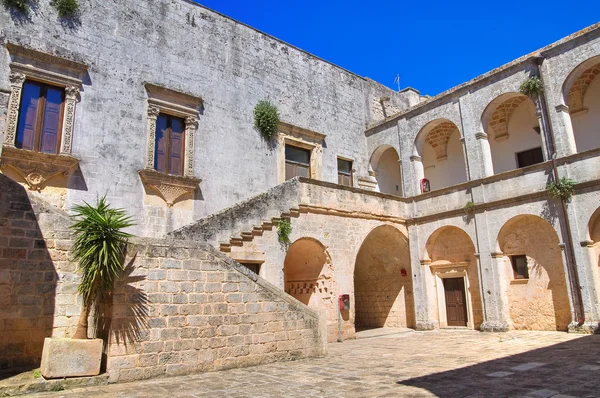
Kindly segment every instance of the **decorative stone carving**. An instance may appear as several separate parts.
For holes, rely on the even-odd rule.
[[[188,116],[185,120],[186,137],[185,156],[185,166],[184,175],[190,177],[194,175],[194,136],[198,128],[199,123],[197,118],[192,116]]]
[[[151,106],[148,109],[147,139],[147,157],[146,170],[154,170],[155,145],[155,140],[156,124],[158,116],[160,112],[159,108]]]
[[[61,148],[60,153],[67,155],[71,153],[72,143],[72,138],[74,126],[74,121],[75,109],[80,91],[79,87],[73,86],[69,86],[65,88],[65,104],[63,120],[63,124],[61,144]]]
[[[74,170],[79,163],[79,159],[66,155],[59,155],[49,154],[20,149],[12,147],[5,147],[3,150],[0,165],[3,169],[7,167],[11,168],[19,174],[27,184],[30,190],[41,191],[49,180],[55,176],[62,174],[66,176]]]
[[[4,144],[10,147],[14,147],[15,143],[19,109],[21,98],[23,84],[26,78],[25,74],[17,73],[11,73],[9,76],[11,87],[11,93],[9,99],[7,114],[7,120]]]
[[[152,190],[156,191],[163,199],[167,203],[168,207],[172,207],[175,202],[183,195],[189,193],[193,193],[195,189],[201,181],[200,179],[189,176],[175,176],[162,173],[152,170],[145,169],[138,172],[145,187]]]

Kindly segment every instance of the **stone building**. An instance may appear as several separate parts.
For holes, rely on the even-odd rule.
[[[61,20],[47,0],[42,0],[27,18],[2,8],[0,67],[0,129],[3,133],[0,185],[0,371],[38,365],[43,337],[73,335],[79,313],[76,266],[69,261],[68,211],[73,205],[105,195],[112,205],[125,208],[136,221],[127,275],[119,282],[108,313],[112,323],[106,331],[107,372],[114,381],[226,368],[321,354],[338,335],[338,319],[343,338],[352,338],[357,328],[406,327],[422,330],[456,327],[502,332],[510,329],[596,331],[600,321],[600,29],[599,23],[431,98],[411,88],[396,92],[188,0],[81,2],[81,14],[74,20]],[[275,103],[282,119],[274,142],[266,142],[254,128],[253,109],[261,99]],[[573,179],[575,192],[566,203],[548,196],[546,185],[563,177]],[[524,96],[520,84],[536,75],[544,85],[540,95]],[[284,218],[292,225],[289,248],[278,241],[277,225]],[[337,313],[341,294],[350,296],[350,309]]]

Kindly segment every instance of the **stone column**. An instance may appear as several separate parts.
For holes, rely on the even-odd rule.
[[[493,162],[492,158],[490,145],[488,139],[488,135],[484,132],[480,132],[475,135],[478,145],[480,154],[481,164],[482,177],[484,178],[490,176],[494,174],[493,166]]]
[[[26,75],[19,73],[11,73],[9,77],[11,88],[7,112],[7,120],[4,143],[7,147],[14,147],[16,138],[19,110],[22,95],[23,85],[26,79]]]
[[[185,166],[184,172],[184,176],[193,177],[194,175],[194,137],[199,125],[197,117],[189,116],[185,120],[186,141],[185,142],[185,158],[184,162]]]
[[[552,157],[552,153],[549,152],[548,140],[549,138],[549,131],[547,131],[546,125],[544,122],[543,114],[539,103],[541,99],[536,100],[536,115],[538,123],[540,130],[540,136],[542,143],[542,149],[544,160],[550,160]]]
[[[77,86],[69,86],[65,88],[65,101],[64,108],[63,127],[62,129],[60,155],[70,155],[72,148],[72,138],[74,126],[74,121],[75,109],[80,90]]]
[[[509,308],[507,280],[505,276],[505,263],[506,259],[503,253],[500,252],[484,253],[479,256],[481,274],[480,278],[483,288],[483,303],[485,312],[484,317],[484,321],[480,327],[481,331],[490,332],[508,331],[512,325]]]
[[[560,157],[571,155],[577,152],[572,122],[568,106],[562,104],[555,107],[558,117],[558,122],[559,126],[554,126],[555,139],[557,156]]]
[[[409,158],[412,164],[413,172],[415,178],[413,188],[413,189],[417,188],[412,193],[413,195],[417,195],[421,193],[420,182],[424,177],[424,170],[421,156],[413,155]]]
[[[149,106],[148,111],[147,136],[147,160],[145,169],[150,170],[154,170],[155,144],[156,126],[157,120],[160,110],[156,107]]]
[[[433,289],[433,277],[430,271],[429,266],[430,261],[420,259],[420,253],[418,233],[418,225],[409,225],[408,229],[413,285],[413,298],[414,298],[416,330],[432,330],[438,327],[439,323],[436,318],[435,310],[436,300],[435,292]]]

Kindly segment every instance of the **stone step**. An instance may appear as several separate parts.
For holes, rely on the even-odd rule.
[[[253,233],[254,232],[243,232],[242,231],[241,236],[244,242],[245,241],[252,241],[254,236]]]
[[[273,222],[268,221],[264,221],[266,222],[263,222],[261,228],[265,231],[270,231],[272,230],[274,225]]]
[[[298,208],[293,208],[289,210],[289,214],[292,215],[290,216],[296,218],[300,216],[300,209]]]
[[[243,239],[240,237],[233,237],[231,238],[230,239],[230,245],[233,246],[243,246]]]
[[[231,252],[231,244],[229,243],[221,242],[223,243],[219,243],[219,248],[221,252]]]
[[[255,236],[262,236],[264,231],[262,226],[255,226],[254,228],[253,226],[252,234]]]

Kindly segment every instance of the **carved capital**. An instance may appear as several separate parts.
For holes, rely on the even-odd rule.
[[[186,129],[190,129],[197,130],[199,124],[197,118],[192,116],[188,116],[187,118],[186,116],[185,123]]]
[[[55,176],[62,174],[66,176],[79,164],[79,160],[70,156],[49,154],[8,147],[3,149],[2,156],[2,162],[0,165],[1,168],[9,167],[15,171],[25,182],[28,186],[30,190],[41,191],[49,180]]]
[[[9,80],[11,84],[11,86],[17,86],[21,87],[26,79],[26,76],[23,74],[14,72],[9,74]]]
[[[475,134],[476,139],[483,139],[487,140],[488,139],[488,135],[484,132],[479,132]]]
[[[555,108],[558,113],[562,112],[569,113],[569,107],[563,104],[559,104],[561,105],[557,105]]]
[[[79,95],[80,91],[79,87],[73,86],[68,86],[66,87],[65,88],[65,96],[67,100],[78,100]]]
[[[160,112],[160,109],[156,107],[150,106],[148,109],[148,117],[156,119],[158,116]]]
[[[412,155],[411,157],[410,155],[410,160],[414,162],[415,161],[421,161],[421,156],[416,155]]]
[[[168,207],[172,207],[175,202],[182,196],[189,193],[193,193],[195,189],[201,181],[200,179],[194,177],[184,176],[175,176],[162,173],[152,170],[146,170],[138,171],[145,188],[157,192],[166,203]]]

